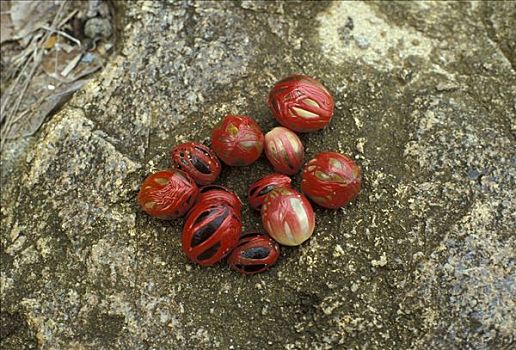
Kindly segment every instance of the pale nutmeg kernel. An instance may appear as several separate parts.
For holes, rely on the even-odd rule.
[[[275,127],[265,135],[265,152],[267,157],[277,172],[289,175],[293,175],[299,172],[303,164],[304,158],[304,147],[298,136],[290,130],[284,127]]]
[[[272,238],[282,245],[295,246],[299,245],[311,237],[315,227],[315,216],[311,205],[305,197],[292,188],[280,187],[273,190],[266,198],[261,210],[261,216],[264,227]]]

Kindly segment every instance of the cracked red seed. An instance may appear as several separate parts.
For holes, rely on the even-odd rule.
[[[213,129],[211,137],[212,147],[220,159],[226,164],[232,166],[246,166],[251,164],[259,158],[263,150],[264,136],[259,126],[252,118],[245,116],[239,116],[229,115],[224,118],[220,124]]]
[[[237,245],[233,250],[228,257],[228,263],[230,268],[245,275],[252,275],[266,271],[272,267],[278,260],[280,253],[279,245],[267,235],[262,233],[251,233],[243,233]]]
[[[248,194],[248,200],[252,208],[259,211],[262,206],[266,196],[270,192],[275,188],[280,187],[291,187],[292,180],[287,176],[282,174],[277,174],[273,173],[266,176],[260,179],[255,182],[249,187]]]
[[[237,244],[241,233],[242,227],[240,215],[236,213],[234,209],[225,202],[216,203],[212,202],[202,202],[195,205],[189,213],[183,228],[181,240],[182,240],[182,250],[190,260],[200,265],[207,266],[211,266],[222,260]]]
[[[225,203],[231,207],[239,217],[241,213],[242,202],[236,193],[223,186],[219,185],[215,185],[207,185],[200,188],[199,195],[197,198],[197,203],[213,203],[217,204],[221,203]]]
[[[198,185],[206,185],[215,181],[221,173],[221,165],[215,153],[208,147],[202,144],[192,142],[188,142],[176,146],[171,151],[172,164],[177,168],[184,171],[190,175]]]
[[[305,165],[302,174],[301,187],[301,191],[307,195],[314,202],[322,207],[334,209],[344,206],[357,197],[361,189],[361,171],[359,166],[351,159],[344,155],[334,152],[324,152],[317,155]]]
[[[153,217],[167,220],[177,218],[184,215],[191,207],[194,204],[199,192],[198,187],[189,175],[180,170],[175,169],[159,171],[147,177],[142,184],[137,197],[137,200],[141,208],[148,214]]]
[[[318,81],[312,78],[302,75],[292,75],[276,83],[272,89],[269,95],[268,103],[276,120],[282,125],[297,132],[310,132],[319,130],[325,127],[331,120],[334,110],[334,103],[333,98],[326,88]]]

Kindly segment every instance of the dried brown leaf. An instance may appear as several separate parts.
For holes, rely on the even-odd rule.
[[[54,17],[56,12],[60,5],[60,1],[52,1],[22,0],[20,1],[11,1],[10,17],[15,31],[14,39],[23,38],[28,34],[40,28],[41,26],[51,22]]]
[[[47,89],[42,95],[38,96],[37,100],[32,103],[29,109],[27,109],[20,113],[17,122],[13,124],[7,136],[8,140],[9,139],[33,135],[38,130],[48,115],[58,108],[63,103],[68,99],[70,95],[84,86],[88,82],[87,78],[82,80],[78,80],[71,83],[63,84],[58,88],[53,91]]]
[[[81,50],[76,47],[69,52],[60,49],[60,48],[57,44],[53,49],[46,52],[43,58],[42,65],[42,70],[50,76],[57,79],[61,79],[60,73],[64,70],[67,66],[77,55],[81,54]]]

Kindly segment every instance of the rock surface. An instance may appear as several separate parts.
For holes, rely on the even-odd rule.
[[[34,138],[14,142],[2,156],[1,299],[1,345],[3,349],[318,349],[507,349],[516,336],[515,273],[515,156],[514,152],[516,8],[513,3],[392,2],[378,3],[167,2],[133,1],[119,8],[122,46],[119,53],[98,77],[77,94]],[[265,131],[276,125],[264,101],[273,82],[295,71],[319,78],[334,94],[337,108],[331,126],[320,132],[302,136],[309,158],[320,151],[338,150],[354,157],[363,169],[365,186],[357,202],[340,211],[316,209],[317,227],[312,239],[299,248],[284,248],[279,265],[268,273],[246,279],[228,270],[224,264],[209,269],[190,264],[180,251],[181,222],[162,222],[150,219],[139,210],[134,199],[140,182],[149,172],[168,166],[169,147],[185,140],[208,140],[211,128],[227,113],[245,113],[255,117]],[[272,169],[263,158],[251,168],[224,170],[221,179],[244,197],[248,184]],[[246,208],[243,219],[247,229],[259,229],[259,217]]]

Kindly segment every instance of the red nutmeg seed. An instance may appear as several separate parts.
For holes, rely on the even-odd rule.
[[[304,193],[313,201],[322,207],[334,209],[344,206],[351,201],[356,198],[361,189],[361,171],[354,161],[344,155],[334,152],[324,152],[317,155],[305,165],[302,173],[301,190]]]
[[[197,203],[212,203],[217,204],[224,203],[230,206],[235,212],[239,217],[241,214],[242,202],[236,193],[223,186],[219,185],[208,185],[200,188],[199,195],[197,198]]]
[[[246,166],[251,164],[259,158],[263,150],[264,137],[260,127],[254,120],[246,116],[238,116],[228,115],[222,121],[212,132],[211,140],[213,149],[221,160],[228,165],[233,166]]]
[[[299,172],[303,164],[304,158],[304,147],[301,141],[297,135],[289,129],[282,127],[275,127],[265,135],[265,152],[268,159],[276,171],[288,175],[293,175]]]
[[[174,169],[159,171],[147,177],[142,184],[137,197],[137,201],[143,210],[153,217],[167,220],[177,218],[184,215],[191,207],[194,203],[199,192],[198,187],[189,175],[180,170]]]
[[[334,102],[332,96],[328,91],[321,83],[314,79],[303,75],[292,75],[275,84],[269,95],[268,103],[276,120],[282,125],[297,132],[310,132],[319,130],[325,127],[331,120],[334,110]]]
[[[253,183],[250,187],[248,191],[248,200],[252,208],[256,210],[260,210],[266,197],[269,192],[278,187],[291,187],[292,180],[288,176],[281,174],[277,174],[273,173],[262,178]]]
[[[199,203],[195,205],[189,213],[183,228],[182,237],[182,249],[191,261],[204,266],[209,266],[213,265],[221,260],[237,245],[242,229],[241,219],[230,206],[225,203],[216,204],[212,202],[210,203]]]
[[[315,225],[315,216],[311,205],[307,199],[301,194],[291,188],[281,187],[275,189],[267,195],[261,210],[261,214],[263,226],[272,238],[282,245],[293,246],[300,245],[312,235]]]
[[[191,142],[187,142],[174,147],[171,151],[172,164],[177,168],[184,171],[190,175],[197,184],[202,185],[206,185],[215,181],[221,173],[221,165],[215,153],[208,147],[202,144]]]
[[[260,233],[244,233],[240,239],[237,246],[233,250],[228,257],[228,263],[230,268],[245,275],[252,275],[266,271],[276,263],[280,254],[280,249],[278,244],[267,235]]]

